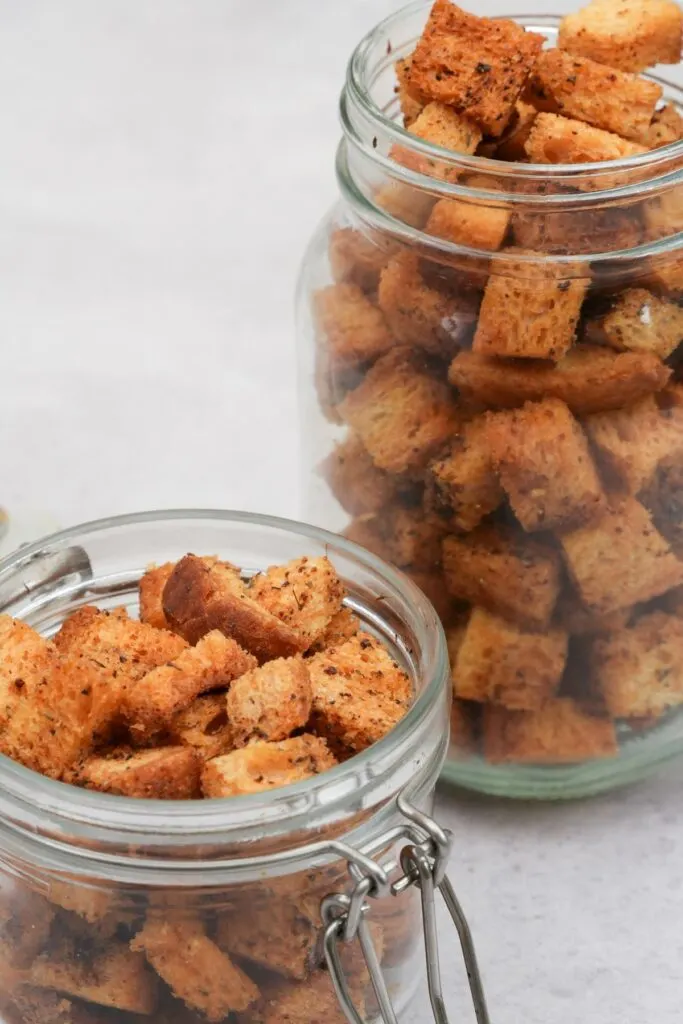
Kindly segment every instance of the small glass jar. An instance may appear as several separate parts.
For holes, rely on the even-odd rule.
[[[136,800],[83,790],[46,779],[0,756],[0,992],[7,1019],[116,1023],[140,1012],[151,1022],[221,1020],[252,1022],[373,1020],[378,1000],[402,1013],[421,973],[422,948],[419,883],[424,900],[437,884],[454,907],[444,871],[450,838],[428,817],[448,742],[447,658],[443,633],[431,606],[409,581],[359,548],[315,528],[250,514],[188,511],[126,516],[77,527],[26,547],[0,563],[0,610],[51,636],[69,613],[86,604],[137,611],[137,582],[148,564],[175,560],[190,550],[216,553],[253,572],[304,554],[328,554],[348,589],[347,603],[367,628],[383,639],[408,671],[415,686],[415,702],[398,727],[376,745],[327,772],[303,782],[261,794],[203,801]],[[189,990],[205,1014],[191,1012],[160,983],[135,947],[135,936],[150,922],[165,929],[172,971],[186,960],[177,991]],[[229,955],[238,972],[225,962],[220,951]]]
[[[342,199],[317,231],[305,258],[297,299],[307,519],[347,535],[402,568],[430,597],[443,619],[451,655],[454,692],[452,742],[445,777],[470,788],[510,796],[556,798],[594,793],[640,777],[683,750],[683,530],[683,391],[679,382],[683,332],[683,141],[600,164],[528,163],[523,105],[499,140],[483,139],[473,156],[435,146],[404,128],[394,64],[412,52],[430,7],[418,2],[389,17],[369,33],[352,55],[340,104],[343,133],[336,164]],[[517,17],[522,26],[556,40],[559,17]],[[659,76],[666,101],[679,110],[683,93]]]

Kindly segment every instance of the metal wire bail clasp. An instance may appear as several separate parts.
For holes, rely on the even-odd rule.
[[[372,913],[370,900],[397,896],[413,885],[420,889],[429,995],[435,1021],[439,1024],[449,1024],[442,991],[435,903],[436,889],[440,891],[457,930],[467,974],[477,1024],[490,1024],[482,983],[471,933],[464,914],[446,872],[453,836],[400,795],[396,803],[406,822],[373,844],[372,850],[358,851],[337,841],[335,848],[347,858],[351,876],[355,883],[350,895],[340,893],[326,897],[322,903],[322,917],[324,924],[324,954],[338,999],[349,1024],[366,1024],[356,1006],[346,978],[339,951],[340,944],[358,940],[384,1024],[398,1024],[366,919]],[[391,866],[386,869],[372,859],[372,854],[401,838],[410,840],[401,852],[395,878]]]

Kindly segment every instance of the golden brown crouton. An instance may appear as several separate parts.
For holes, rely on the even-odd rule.
[[[313,300],[314,312],[321,343],[326,346],[332,364],[338,366],[353,366],[374,360],[392,347],[393,340],[381,311],[377,308],[356,284],[342,283],[329,286],[315,293]]]
[[[169,625],[163,610],[163,590],[173,570],[175,563],[169,562],[157,567],[149,567],[140,580],[139,588],[140,620],[156,629],[163,630],[169,630]]]
[[[528,86],[527,97],[539,110],[569,117],[631,140],[638,141],[649,128],[663,89],[655,83],[628,73],[622,72],[588,58],[572,55],[560,49],[547,49],[539,56]]]
[[[131,942],[131,949],[142,952],[176,997],[184,1001],[186,1005],[201,1012],[211,1022],[221,1021],[233,1012],[244,1011],[260,997],[259,990],[247,975],[209,938],[200,922],[193,920],[160,920],[148,918],[142,930]]]
[[[571,698],[556,698],[537,711],[513,711],[493,705],[484,707],[483,733],[485,758],[492,763],[531,763],[544,764],[577,763],[592,759],[615,757],[618,751],[615,729],[612,720],[587,714]]]
[[[46,896],[52,904],[77,916],[93,927],[99,935],[108,930],[107,926],[111,921],[113,917],[112,911],[113,901],[111,892],[104,889],[100,889],[87,884],[81,879],[52,879]],[[113,933],[115,927],[110,930]]]
[[[447,584],[453,596],[486,608],[490,611],[530,629],[543,629],[548,626],[558,596],[560,584],[560,564],[557,552],[547,544],[536,539],[524,538],[492,526],[482,526],[463,537],[451,536],[444,540],[444,570]]]
[[[379,284],[378,301],[392,333],[399,343],[423,349],[429,353],[447,358],[452,357],[463,342],[473,334],[479,301],[464,292],[457,297],[452,294],[448,295],[425,283],[421,273],[417,254],[403,249],[393,257],[382,271]]]
[[[482,134],[479,128],[470,120],[450,107],[438,102],[429,102],[410,125],[408,132],[434,145],[435,151],[433,156],[427,156],[403,145],[394,145],[390,152],[391,158],[401,165],[426,176],[452,182],[457,180],[459,169],[452,166],[446,153],[438,156],[438,148],[456,153],[473,154],[481,142]]]
[[[263,906],[251,904],[248,914],[238,912],[232,915],[222,915],[217,921],[216,940],[219,947],[231,955],[251,961],[287,977],[302,980],[310,974],[317,961],[318,952],[316,948],[317,931],[313,924],[295,903],[281,899],[273,899]]]
[[[550,398],[537,403],[528,403],[520,409],[488,414],[487,420],[487,438],[492,460],[517,518],[526,531],[550,530],[580,526],[595,519],[605,506],[604,492],[593,462],[586,437],[564,402]]]
[[[369,372],[362,384],[346,397],[339,407],[344,420],[355,430],[377,466],[390,472],[400,473],[424,467],[435,451],[456,429],[459,418],[458,410],[448,388],[422,370],[419,362],[409,349],[399,348],[378,361]]]
[[[384,558],[401,568],[433,571],[441,564],[441,543],[447,528],[441,518],[425,512],[420,508],[410,509],[396,507],[385,511],[374,517],[374,526]]]
[[[555,692],[561,680],[567,658],[568,634],[556,629],[550,629],[542,634],[523,631],[481,608],[475,608],[470,616],[453,671],[454,692],[457,697],[483,703],[492,702],[513,710],[533,711],[541,707]]]
[[[426,225],[426,232],[456,244],[486,251],[495,251],[501,248],[507,232],[511,211],[503,205],[492,205],[491,200],[476,202],[443,199],[438,201],[433,208]],[[490,192],[500,190],[484,176],[470,176],[466,183],[469,188]]]
[[[383,517],[378,514],[370,514],[354,518],[341,532],[343,536],[348,540],[360,546],[385,561],[391,561],[390,545],[386,538]]]
[[[511,248],[489,279],[482,302],[478,324],[473,344],[473,351],[478,354],[527,358],[560,360],[574,342],[579,315],[589,282],[587,277],[563,280],[561,269],[550,262],[523,262],[514,256],[534,255],[524,250]]]
[[[168,728],[169,733],[174,742],[183,746],[193,748],[204,760],[208,760],[235,748],[233,731],[228,719],[225,692],[201,695],[185,709],[174,716]]]
[[[563,590],[558,600],[555,613],[555,622],[559,628],[574,636],[590,636],[596,634],[614,631],[625,627],[629,620],[632,611],[630,608],[618,609],[603,615],[596,614],[584,605],[579,596],[571,587],[567,586]]]
[[[653,477],[639,495],[640,500],[650,513],[655,526],[669,544],[677,558],[683,558],[683,462],[678,454],[676,456],[665,458],[658,464]]]
[[[270,613],[289,626],[305,639],[307,648],[322,636],[330,621],[341,609],[345,591],[334,567],[327,557],[317,557],[301,556],[282,566],[273,566],[252,579],[248,594]]]
[[[234,640],[225,636],[218,630],[212,630],[201,638],[194,647],[186,649],[168,664],[152,670],[127,691],[124,702],[124,716],[136,741],[152,736],[170,724],[175,714],[189,706],[196,697],[213,689],[224,688],[233,680],[257,667],[257,660]]]
[[[388,260],[391,252],[385,240],[383,245],[350,226],[336,229],[331,233],[329,243],[329,258],[332,275],[336,283],[349,283],[358,286],[366,293],[376,293],[381,270]]]
[[[400,481],[390,474],[376,467],[359,438],[352,433],[344,440],[337,445],[321,466],[321,472],[338,502],[350,515],[359,516],[378,512],[383,508],[391,504],[400,490]]]
[[[202,789],[205,797],[226,797],[259,792],[293,784],[332,768],[337,762],[324,740],[312,735],[305,734],[277,743],[255,741],[246,747],[216,758],[206,764],[202,773]]]
[[[527,401],[552,397],[564,401],[576,416],[622,407],[663,388],[671,375],[671,370],[653,354],[641,352],[616,353],[602,347],[582,345],[574,348],[556,365],[504,361],[468,352],[462,352],[454,359],[449,371],[449,381],[461,391],[464,397],[497,408],[512,408]]]
[[[178,562],[164,590],[164,611],[175,629],[193,644],[208,632],[218,628],[226,637],[231,637],[261,662],[277,657],[291,656],[305,649],[306,640],[249,596],[246,586],[235,569],[211,559],[201,558],[190,553]]]
[[[77,775],[77,781],[86,788],[123,796],[151,799],[183,800],[195,797],[199,790],[199,781],[202,759],[193,748],[179,746],[167,746],[138,751],[127,748],[117,748],[100,757],[91,757],[84,762]]]
[[[484,517],[497,509],[503,500],[504,494],[493,466],[487,434],[487,420],[483,417],[477,417],[464,425],[452,439],[448,448],[428,467],[427,480],[426,507],[450,526],[466,531],[474,529]]]
[[[586,418],[585,427],[607,472],[635,496],[650,483],[660,462],[670,457],[683,456],[683,409],[677,406],[661,407],[652,396],[622,409],[593,415]]]
[[[628,207],[615,207],[607,205],[600,209],[567,209],[558,211],[525,209],[515,214],[512,221],[512,230],[515,243],[521,247],[550,254],[571,255],[592,254],[633,248],[641,243],[643,233],[641,211]]]
[[[563,50],[590,58],[612,67],[631,72],[639,72],[659,63],[676,64],[680,61],[682,19],[680,7],[674,0],[593,0],[588,5],[564,17],[560,26],[558,44]]]
[[[592,667],[609,711],[616,718],[629,718],[660,715],[672,707],[683,704],[683,620],[679,617],[661,612],[654,612],[639,619],[633,626],[598,638],[592,648]]]
[[[273,741],[283,740],[296,730],[305,727],[311,713],[312,701],[311,682],[306,664],[299,658],[273,660],[260,667],[246,673],[233,683],[227,695],[228,717],[232,728],[235,746],[245,746],[252,738]]]
[[[487,135],[498,136],[503,132],[529,72],[543,44],[543,36],[526,31],[511,20],[481,18],[463,11],[449,0],[436,0],[424,31],[413,53],[409,77],[411,85],[425,94],[465,114],[482,128]]]
[[[683,309],[674,303],[658,297],[646,289],[634,288],[621,292],[608,313],[598,322],[597,327],[607,344],[619,351],[649,351],[664,359],[668,358],[683,340]]]
[[[538,112],[534,106],[521,99],[516,102],[514,111],[509,123],[500,139],[495,140],[492,154],[496,159],[511,162],[518,162],[526,159],[525,145],[530,131]]]
[[[36,960],[29,973],[28,980],[36,987],[50,989],[91,1002],[121,1010],[148,1015],[154,1012],[157,1000],[157,980],[147,966],[144,956],[129,949],[127,944],[111,939],[105,951],[97,953],[89,960],[84,957],[82,949],[66,940]]]
[[[587,607],[601,614],[649,600],[683,582],[683,562],[679,562],[660,533],[656,530],[646,509],[634,499],[628,498],[614,503],[598,522],[563,535],[560,539],[569,570]]]
[[[643,144],[649,148],[653,149],[668,145],[683,139],[683,118],[674,104],[670,103],[654,114],[651,123],[639,140]]]
[[[425,106],[429,103],[429,99],[410,83],[410,73],[412,56],[397,60],[394,65],[397,81],[396,90],[403,119],[404,127],[410,127],[419,116]]]
[[[665,293],[677,298],[683,297],[683,261],[675,258],[666,262],[658,261],[649,277],[649,284],[658,294]]]
[[[296,985],[289,985],[273,998],[265,1000],[259,1024],[347,1024],[347,1019],[341,1008],[328,972],[318,971],[311,977]],[[360,1013],[365,1017],[365,1007],[360,993],[354,993],[354,1002]]]
[[[438,616],[444,623],[448,623],[451,619],[454,607],[454,602],[447,589],[445,579],[440,567],[428,570],[406,568],[402,570],[423,593],[434,607]]]
[[[401,181],[390,180],[379,188],[373,195],[375,205],[399,223],[419,228],[424,225],[435,202],[434,197],[420,188],[412,186]]]
[[[531,128],[525,147],[526,152],[532,163],[545,164],[568,164],[610,161],[634,156],[647,152],[647,148],[637,143],[625,140],[615,134],[587,125],[580,121],[549,113],[539,113]]]
[[[10,721],[14,711],[18,706],[27,683],[31,691],[36,690],[51,671],[56,659],[56,652],[53,645],[25,623],[2,614],[0,618],[0,728],[5,728]]]
[[[645,237],[648,241],[669,238],[683,231],[683,187],[670,187],[660,193],[648,197],[642,204],[645,226]]]
[[[325,631],[316,643],[311,646],[310,652],[315,653],[345,642],[357,633],[360,627],[360,623],[349,607],[344,607],[331,619]]]

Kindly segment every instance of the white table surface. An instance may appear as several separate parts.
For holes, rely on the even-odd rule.
[[[0,499],[12,509],[47,510],[63,525],[117,512],[167,506],[229,506],[295,516],[299,510],[297,430],[292,298],[300,255],[317,221],[334,198],[333,156],[338,134],[335,106],[350,48],[366,27],[396,4],[364,0],[76,0],[0,0]],[[486,802],[443,790],[438,814],[457,834],[452,873],[477,937],[494,1024],[674,1024],[683,1018],[683,770],[683,764],[627,792],[559,807]],[[443,924],[444,965],[455,1021],[467,1021],[453,933]],[[492,14],[492,5],[480,0],[477,11]]]

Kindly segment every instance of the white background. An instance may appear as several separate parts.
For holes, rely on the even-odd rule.
[[[0,0],[0,500],[12,507],[49,508],[63,525],[116,512],[167,506],[228,506],[286,514],[298,513],[298,441],[292,301],[298,265],[308,237],[334,197],[333,157],[338,135],[336,104],[348,55],[360,35],[395,3],[343,0]],[[494,1024],[672,1024],[682,1019],[683,990],[683,876],[682,769],[625,793],[564,807],[506,805],[443,793],[439,813],[456,831],[453,876],[478,936]],[[457,1021],[466,1021],[451,932],[444,926],[448,985]],[[513,14],[516,3],[497,4],[496,10]],[[478,13],[493,13],[492,4],[479,0]]]

